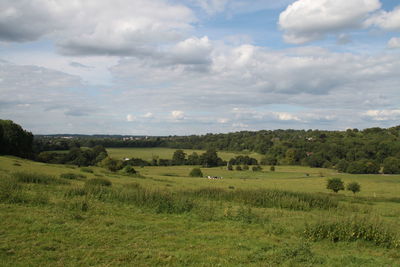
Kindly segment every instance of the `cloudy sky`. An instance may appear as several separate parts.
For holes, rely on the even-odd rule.
[[[396,126],[400,124],[400,4],[397,0],[152,0],[1,0],[0,5],[0,119],[11,119],[36,134],[63,133],[155,135],[180,135],[267,129],[336,129]]]

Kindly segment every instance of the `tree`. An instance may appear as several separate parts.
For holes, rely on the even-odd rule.
[[[335,192],[336,193],[341,190],[344,190],[344,185],[343,181],[339,178],[332,178],[327,180],[327,186],[326,188],[331,190]]]
[[[245,164],[242,169],[246,171],[249,170],[249,166],[246,164]]]
[[[388,174],[399,174],[400,172],[400,159],[393,157],[387,157],[383,162],[383,173]]]
[[[227,169],[228,171],[232,171],[233,169],[233,165],[229,163],[227,165]]]
[[[359,183],[355,182],[352,182],[348,184],[346,188],[348,191],[352,191],[354,194],[358,192],[360,192],[361,187]]]
[[[275,166],[273,165],[270,167],[270,171],[273,172],[275,171]]]
[[[201,163],[200,164],[200,159],[199,155],[195,152],[194,152],[188,156],[187,164],[190,165],[200,165]]]
[[[257,172],[258,171],[262,171],[262,167],[259,165],[254,166],[252,167],[252,171]]]
[[[235,169],[237,170],[235,171],[242,171],[242,167],[239,165],[237,165]]]
[[[210,149],[208,150],[200,156],[200,160],[202,165],[205,167],[214,167],[218,166],[222,164],[222,159],[219,158],[216,151],[214,149]]]
[[[201,168],[193,168],[189,174],[189,176],[194,177],[203,177],[203,173],[202,172],[200,169]]]
[[[173,155],[172,159],[173,165],[183,165],[185,164],[185,160],[186,154],[183,150],[179,149],[180,150],[176,150]]]

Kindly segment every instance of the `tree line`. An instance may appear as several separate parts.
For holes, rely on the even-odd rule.
[[[400,173],[400,126],[385,128],[374,127],[362,130],[350,129],[343,131],[297,130],[277,130],[245,131],[223,134],[214,134],[183,136],[149,137],[132,138],[99,136],[68,136],[69,139],[58,136],[35,136],[32,144],[32,134],[25,131],[19,126],[9,121],[1,121],[0,134],[1,153],[26,157],[39,154],[40,152],[52,150],[66,150],[74,148],[86,147],[93,148],[97,146],[108,147],[166,147],[180,149],[200,149],[210,151],[217,151],[221,150],[238,152],[243,151],[251,151],[260,153],[264,156],[259,163],[265,165],[300,165],[314,167],[335,168],[340,172],[357,173]],[[190,154],[182,161],[182,155],[178,155],[172,159],[156,159],[158,165],[174,165],[178,162],[190,165],[203,165],[204,160],[200,159],[202,155]],[[214,160],[212,165],[219,166],[223,164],[222,160],[215,165]]]

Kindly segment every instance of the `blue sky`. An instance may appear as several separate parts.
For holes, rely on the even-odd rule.
[[[307,129],[337,129],[396,126],[400,119],[400,2],[392,0],[287,0],[283,1],[261,0],[248,1],[242,0],[119,0],[89,1],[5,0],[0,3],[0,112],[1,119],[11,119],[37,134],[58,133],[165,135],[180,135],[282,128]]]

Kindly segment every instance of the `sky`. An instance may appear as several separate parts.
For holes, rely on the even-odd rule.
[[[1,0],[0,5],[0,119],[10,119],[36,134],[75,133],[88,134],[163,135],[182,135],[229,132],[246,130],[303,129],[344,130],[350,128],[388,127],[400,125],[400,2],[395,0],[153,0]]]

